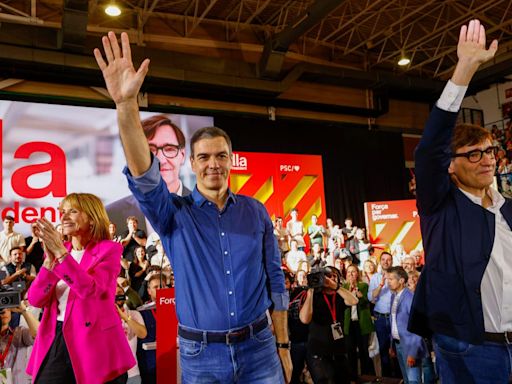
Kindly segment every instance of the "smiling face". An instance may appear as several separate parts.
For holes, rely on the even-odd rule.
[[[157,150],[156,156],[159,160],[160,164],[160,173],[170,192],[177,192],[180,186],[179,177],[180,169],[184,162],[185,156],[185,148],[180,148],[175,158],[169,158],[163,155],[163,150]],[[154,136],[147,141],[151,148],[162,147],[169,145],[179,147],[178,139],[174,130],[170,125],[161,125],[156,130]]]
[[[452,159],[448,170],[456,185],[462,189],[468,192],[478,196],[492,184],[496,166],[496,158],[487,154],[483,154],[481,160],[475,163],[470,162],[468,158],[464,157],[456,157]],[[475,150],[484,150],[492,145],[491,141],[487,139],[477,145],[463,146],[456,150],[456,154],[466,153]]]
[[[61,208],[62,217],[61,218],[61,222],[62,232],[64,235],[75,236],[79,235],[83,236],[90,235],[92,231],[93,222],[88,216],[87,214],[71,206],[70,202],[64,202]]]
[[[200,192],[208,193],[209,192],[221,192],[227,189],[229,175],[232,164],[230,149],[225,139],[219,136],[219,137],[201,139],[194,144],[193,155],[191,162],[192,169],[196,175],[197,181],[197,187]]]

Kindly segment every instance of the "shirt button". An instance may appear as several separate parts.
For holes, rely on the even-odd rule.
[[[230,291],[228,293],[229,295],[233,295],[231,294],[234,292]]]
[[[234,312],[231,312],[230,315],[233,316],[235,315]]]
[[[211,206],[213,204],[210,202],[208,202],[208,205]]]
[[[229,276],[230,272],[229,270],[225,272],[227,273],[225,274],[228,274]]]
[[[221,236],[225,236],[225,233],[223,232],[222,231]]]
[[[224,251],[224,254],[227,255],[228,253],[228,251]]]

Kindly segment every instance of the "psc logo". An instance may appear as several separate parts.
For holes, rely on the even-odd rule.
[[[300,166],[298,165],[288,165],[282,164],[279,169],[281,170],[279,171],[290,172],[296,172],[300,171]]]

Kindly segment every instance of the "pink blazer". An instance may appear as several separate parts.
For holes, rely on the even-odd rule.
[[[70,255],[62,263],[56,265],[52,271],[42,268],[28,291],[28,300],[33,306],[44,308],[44,313],[26,371],[35,379],[39,369],[54,339],[58,307],[55,289],[58,280],[64,280],[70,288],[63,327],[63,334],[76,378],[77,384],[100,384],[111,380],[124,373],[136,363],[123,330],[121,321],[115,307],[116,278],[120,269],[121,245],[105,239],[97,243],[88,245],[79,265]],[[66,243],[66,248],[71,249],[71,243]]]

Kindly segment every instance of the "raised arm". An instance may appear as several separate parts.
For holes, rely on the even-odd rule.
[[[98,48],[94,49],[94,54],[99,67],[103,74],[108,91],[116,105],[119,131],[128,167],[133,176],[138,176],[144,173],[149,169],[151,162],[149,147],[141,125],[137,97],[141,86],[148,71],[149,59],[145,59],[136,71],[132,62],[131,50],[128,36],[124,31],[121,35],[121,48],[113,31],[102,37],[105,60]]]
[[[498,47],[498,43],[495,39],[486,50],[486,42],[485,29],[478,20],[471,20],[469,24],[461,27],[457,49],[458,61],[451,79],[432,111],[427,122],[420,142],[415,153],[418,207],[421,214],[427,215],[435,211],[442,202],[449,189],[450,183],[448,168],[451,160],[449,147],[459,108],[468,85],[481,64],[493,58]]]

